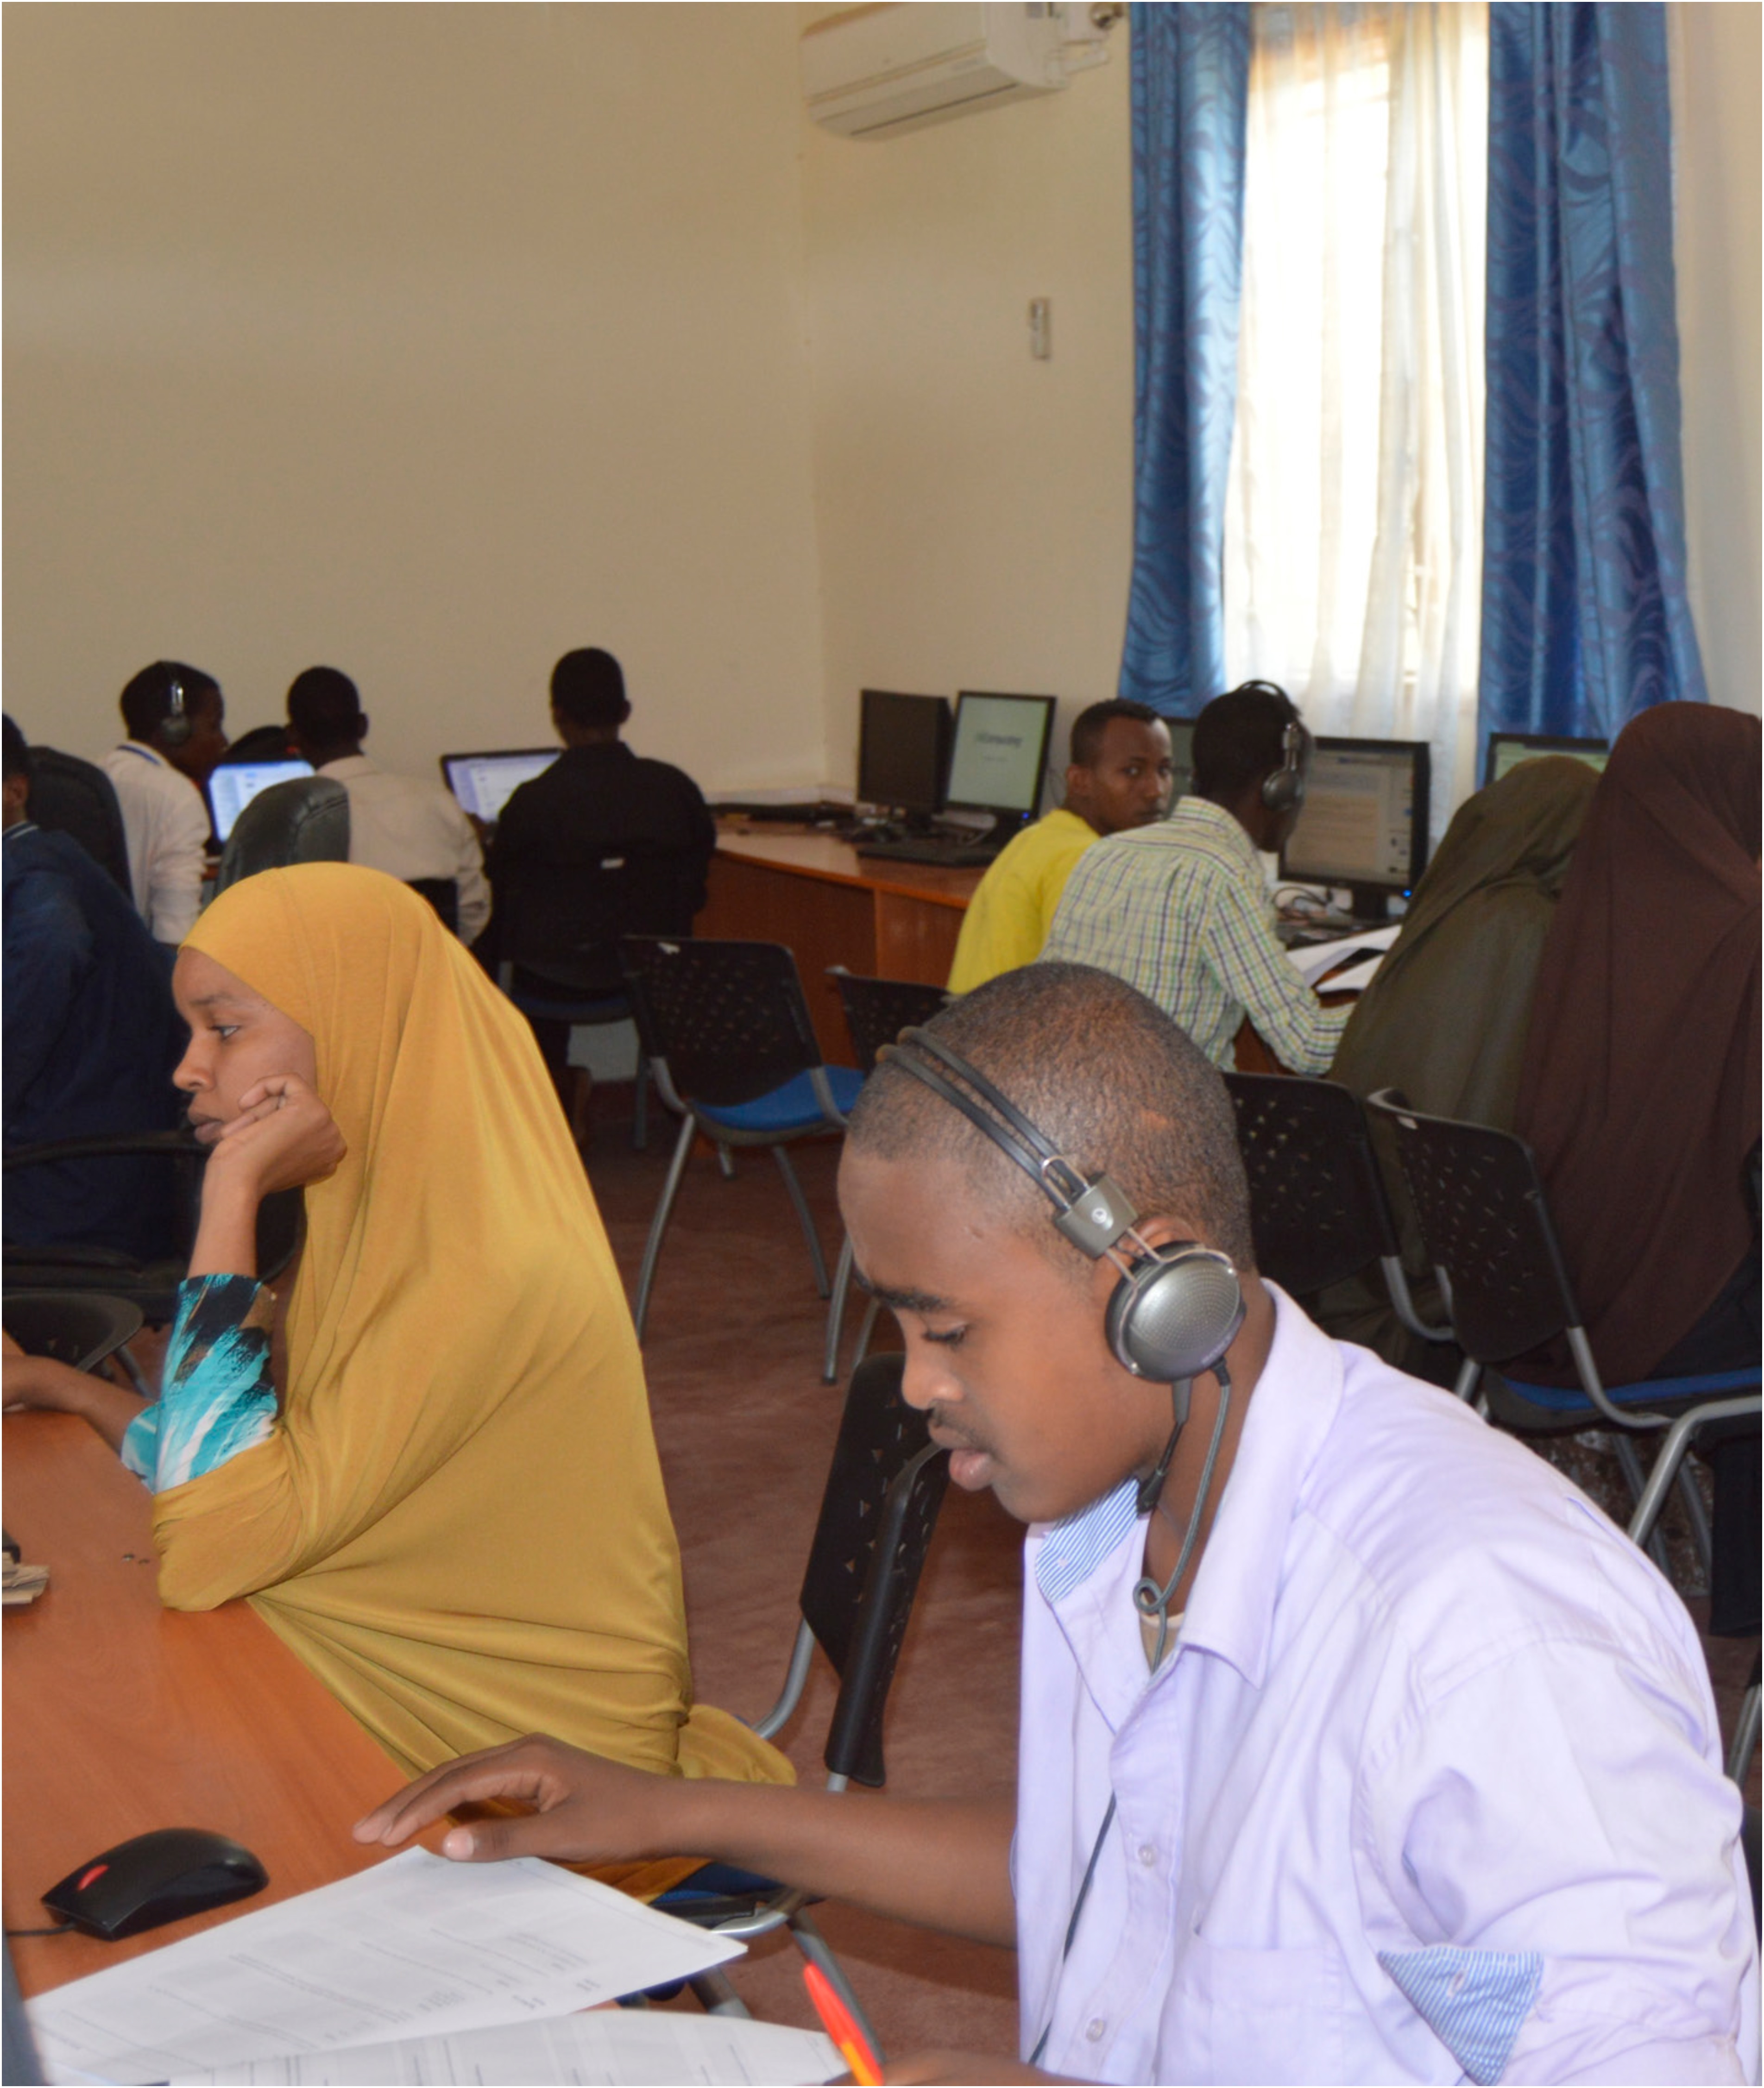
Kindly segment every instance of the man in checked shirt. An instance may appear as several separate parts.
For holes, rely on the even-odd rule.
[[[1325,1008],[1295,970],[1279,942],[1258,852],[1277,852],[1295,821],[1311,739],[1290,699],[1271,682],[1249,682],[1215,699],[1201,711],[1192,738],[1193,786],[1163,821],[1109,836],[1084,853],[1067,884],[1041,957],[1092,965],[1126,980],[1169,1014],[1215,1064],[1230,1066],[1234,1040],[1245,1015],[1282,1064],[1298,1074],[1320,1075],[1329,1067],[1351,1007]]]

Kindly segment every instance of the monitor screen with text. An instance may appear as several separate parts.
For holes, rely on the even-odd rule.
[[[963,692],[959,695],[947,797],[949,805],[1032,815],[1038,810],[1042,781],[1055,701],[1051,697]]]
[[[1287,879],[1406,891],[1418,880],[1426,861],[1428,750],[1424,743],[1318,738],[1310,755],[1304,807],[1280,856],[1281,875]]]
[[[1602,772],[1609,758],[1608,742],[1596,738],[1573,738],[1497,732],[1490,734],[1484,785],[1500,781],[1522,762],[1544,755],[1555,755],[1578,759]]]
[[[496,822],[508,797],[520,785],[543,772],[556,760],[561,750],[555,747],[535,750],[499,751],[443,755],[441,764],[447,786],[468,815],[489,824]]]
[[[274,762],[223,764],[212,772],[207,785],[216,838],[224,845],[246,803],[271,785],[312,775],[312,767],[303,759],[292,759]]]

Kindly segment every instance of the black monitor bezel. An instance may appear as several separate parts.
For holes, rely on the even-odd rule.
[[[965,690],[957,692],[945,785],[953,777],[954,755],[959,742],[962,707],[970,699],[1038,704],[1043,707],[1043,729],[1034,772],[1036,779],[1034,803],[1029,810],[947,797],[947,809],[991,814],[1000,828],[1026,825],[1038,816],[1046,785],[1047,755],[1051,742],[1058,699],[1016,691]]]
[[[1487,738],[1482,786],[1486,788],[1496,781],[1496,743],[1504,742],[1523,745],[1535,755],[1560,754],[1575,759],[1586,752],[1610,753],[1611,741],[1594,736],[1565,736],[1491,730]]]
[[[1289,866],[1291,835],[1282,843],[1279,857],[1279,873],[1282,881],[1351,888],[1356,893],[1393,893],[1411,896],[1426,868],[1429,854],[1431,771],[1430,742],[1358,736],[1316,735],[1312,741],[1312,752],[1386,752],[1394,750],[1405,751],[1411,759],[1412,803],[1410,867],[1406,883],[1385,878],[1364,878],[1342,872],[1317,871]]]
[[[866,687],[861,689],[856,776],[854,789],[857,802],[875,806],[885,811],[897,811],[913,817],[930,818],[944,811],[953,730],[952,708],[947,696]],[[936,705],[938,711],[936,765],[937,777],[933,802],[909,802],[897,797],[877,798],[865,791],[867,728],[872,700]]]

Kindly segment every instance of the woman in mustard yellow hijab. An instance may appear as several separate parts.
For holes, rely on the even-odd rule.
[[[203,1610],[242,1594],[407,1773],[537,1730],[651,1769],[786,1782],[785,1760],[729,1715],[692,1703],[679,1570],[633,1330],[606,1235],[528,1027],[418,896],[380,872],[329,862],[266,872],[227,890],[204,914],[180,952],[173,987],[192,1038],[176,1076],[209,1153],[199,1234],[158,1402],[144,1410],[121,1390],[32,1359],[8,1358],[6,1398],[83,1411],[152,1486],[161,1598],[172,1607]],[[271,1370],[275,1300],[255,1280],[254,1222],[263,1196],[304,1183],[306,1238],[286,1296],[285,1354]]]

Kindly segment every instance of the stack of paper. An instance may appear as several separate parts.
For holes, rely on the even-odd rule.
[[[1306,983],[1314,985],[1336,966],[1351,958],[1359,959],[1320,988],[1325,992],[1359,990],[1370,982],[1382,961],[1383,953],[1396,941],[1402,923],[1394,922],[1326,942],[1295,945],[1287,951],[1288,960]]]
[[[743,1953],[740,1942],[709,1935],[605,1886],[533,1858],[486,1865],[455,1865],[416,1848],[326,1887],[225,1923],[41,1995],[28,2005],[31,2020],[51,2080],[136,2083],[208,2077],[246,2079],[242,2068],[262,2060],[306,2065],[317,2056],[483,2030],[533,2023],[707,1970]],[[262,2079],[370,2081],[350,2072],[268,2072]],[[609,2078],[602,2073],[460,2075],[530,2081]],[[387,2077],[446,2080],[442,2072]]]

